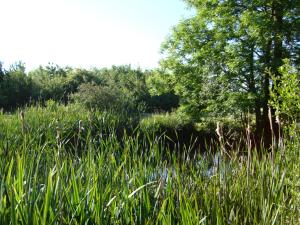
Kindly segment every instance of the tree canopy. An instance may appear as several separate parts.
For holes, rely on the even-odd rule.
[[[266,129],[268,117],[268,102],[270,98],[270,89],[272,85],[270,75],[281,77],[278,69],[282,64],[283,58],[289,58],[293,65],[299,65],[300,36],[299,1],[289,0],[257,0],[253,1],[245,0],[184,0],[188,5],[196,10],[195,15],[182,21],[173,28],[172,32],[162,46],[162,51],[165,56],[161,62],[161,66],[165,71],[163,78],[175,80],[174,90],[181,98],[181,107],[187,113],[199,119],[207,115],[234,115],[243,112],[249,112],[256,114],[256,131]]]

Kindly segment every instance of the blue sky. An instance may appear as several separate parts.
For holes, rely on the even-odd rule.
[[[1,6],[0,19],[1,23],[0,46],[0,61],[4,62],[5,67],[14,62],[20,60],[26,63],[27,69],[33,69],[40,65],[46,65],[50,62],[65,66],[90,68],[95,66],[100,67],[109,67],[113,65],[130,64],[144,68],[152,68],[157,66],[160,58],[159,50],[162,42],[169,33],[172,26],[177,24],[179,20],[188,16],[191,12],[181,0],[0,0]]]

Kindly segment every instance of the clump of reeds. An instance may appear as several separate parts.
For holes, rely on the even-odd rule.
[[[299,207],[299,172],[300,158],[299,151],[292,142],[289,146],[288,152],[283,159],[274,155],[274,164],[268,155],[259,158],[254,151],[251,155],[251,163],[240,162],[234,158],[220,161],[220,168],[217,172],[210,169],[216,157],[211,154],[199,155],[192,160],[187,157],[179,159],[179,154],[166,154],[163,158],[160,150],[164,147],[163,142],[152,140],[150,135],[142,139],[128,135],[119,140],[112,134],[107,138],[98,138],[104,123],[102,114],[94,114],[95,121],[88,121],[87,112],[62,108],[56,112],[49,112],[45,109],[39,110],[30,109],[30,113],[26,113],[26,123],[30,123],[32,132],[28,132],[25,139],[19,129],[19,124],[12,119],[3,120],[0,129],[1,136],[0,141],[0,224],[120,224],[270,224],[298,224],[300,216]],[[70,138],[79,133],[86,149],[84,153],[76,157],[67,151]],[[220,124],[217,132],[222,144],[222,133]],[[57,157],[56,144],[59,142],[61,154]],[[83,128],[90,130],[82,131],[83,124],[91,124]],[[91,126],[95,126],[97,132],[93,133]],[[55,118],[59,118],[59,124],[55,123]],[[256,173],[248,173],[249,168]],[[2,154],[4,148],[9,152]],[[110,132],[115,130],[112,126]]]

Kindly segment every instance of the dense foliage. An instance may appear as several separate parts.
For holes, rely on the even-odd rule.
[[[254,114],[256,119],[256,130],[258,134],[265,130],[265,139],[270,138],[268,116],[268,102],[270,98],[271,79],[270,74],[279,79],[281,75],[278,69],[282,64],[284,58],[289,58],[292,65],[299,66],[300,33],[299,24],[300,2],[292,0],[245,1],[227,0],[186,0],[185,2],[191,7],[195,9],[195,15],[181,22],[173,28],[173,31],[161,48],[165,56],[160,65],[166,70],[159,79],[171,80],[174,85],[173,89],[181,98],[182,108],[186,113],[199,120],[204,117],[215,115],[237,115],[249,113]]]
[[[36,103],[43,103],[51,99],[66,104],[75,101],[91,108],[105,109],[118,107],[118,110],[138,111],[142,112],[165,111],[170,111],[178,106],[178,97],[172,93],[165,93],[161,95],[150,95],[149,88],[145,82],[152,73],[151,71],[143,71],[140,69],[133,69],[129,66],[114,66],[109,69],[99,69],[95,68],[90,70],[82,69],[76,69],[68,67],[64,68],[51,64],[45,67],[41,66],[27,74],[25,70],[25,66],[22,62],[12,65],[7,71],[1,68],[0,81],[0,108],[9,111],[14,110],[19,107]]]

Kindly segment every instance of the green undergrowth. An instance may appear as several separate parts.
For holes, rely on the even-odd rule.
[[[152,140],[146,134],[141,138],[123,133],[122,140],[118,138],[116,127],[126,125],[126,121],[116,115],[100,112],[89,114],[89,112],[75,106],[66,107],[54,105],[45,108],[32,108],[10,115],[0,114],[0,224],[162,224],[298,224],[300,217],[299,175],[300,167],[299,141],[295,137],[293,142],[288,142],[278,150],[275,157],[268,154],[258,157],[254,150],[250,158],[234,152],[230,155],[199,154],[192,157],[187,154],[179,155],[165,149],[167,153],[163,155],[161,150],[165,148],[163,136]],[[71,142],[73,151],[70,151]]]
[[[161,130],[170,129],[178,130],[186,128],[193,130],[196,132],[214,134],[216,127],[216,123],[219,122],[222,127],[227,131],[231,130],[236,132],[240,132],[244,129],[245,125],[233,118],[220,117],[216,118],[209,118],[205,117],[200,121],[196,122],[182,115],[178,112],[171,112],[173,113],[150,114],[141,119],[140,124],[140,129],[150,132],[156,132]],[[251,126],[254,124],[250,124]]]
[[[146,130],[151,132],[166,129],[166,128],[173,129],[181,129],[185,127],[191,127],[192,123],[189,121],[181,118],[175,113],[168,113],[164,114],[153,114],[144,118],[140,121],[140,127],[142,130]]]

